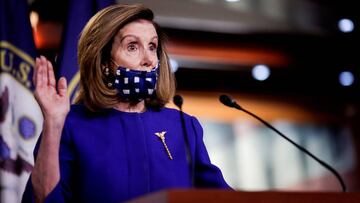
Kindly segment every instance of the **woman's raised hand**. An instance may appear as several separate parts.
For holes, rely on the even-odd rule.
[[[61,135],[67,114],[68,114],[70,107],[69,97],[67,95],[67,86],[65,77],[60,78],[57,84],[55,78],[52,64],[43,56],[36,58],[36,61],[33,79],[35,86],[35,97],[41,108],[44,118],[41,141],[38,153],[32,173],[31,179],[34,191],[36,202],[43,202],[46,196],[53,190],[60,179],[59,154]]]
[[[50,119],[56,121],[64,122],[65,118],[69,111],[70,107],[70,101],[67,95],[67,80],[63,77],[60,78],[57,85],[56,84],[53,67],[50,61],[49,61],[43,56],[36,59],[35,69],[33,79],[35,86],[35,97],[41,108],[45,120]]]

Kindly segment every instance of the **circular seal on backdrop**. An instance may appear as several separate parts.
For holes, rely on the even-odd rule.
[[[25,139],[29,139],[35,136],[36,126],[34,122],[29,118],[25,116],[22,116],[19,120],[19,131],[21,136]]]

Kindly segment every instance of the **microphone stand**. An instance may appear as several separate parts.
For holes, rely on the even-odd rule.
[[[180,112],[181,121],[184,139],[185,143],[186,155],[186,159],[189,166],[190,180],[192,188],[193,187],[195,186],[194,173],[194,168],[192,159],[188,135],[186,129],[184,114],[183,109],[182,111],[183,98],[179,95],[175,95],[173,99],[174,104],[179,108]]]
[[[242,111],[252,116],[274,131],[292,144],[299,149],[304,152],[333,173],[336,177],[340,183],[342,188],[342,192],[346,192],[346,187],[344,182],[339,174],[336,170],[326,163],[318,158],[306,149],[303,147],[299,145],[290,139],[282,133],[267,122],[262,119],[258,116],[249,111],[248,111],[237,104],[235,100],[230,99],[231,98],[227,96],[225,95],[221,95],[220,101],[225,105]],[[223,96],[225,96],[229,98],[224,100]]]

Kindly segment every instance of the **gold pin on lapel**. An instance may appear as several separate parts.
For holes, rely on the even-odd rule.
[[[161,131],[163,132],[158,132],[154,134],[158,137],[159,137],[163,144],[168,155],[169,159],[173,160],[172,156],[166,144],[165,139],[165,135],[166,131]]]

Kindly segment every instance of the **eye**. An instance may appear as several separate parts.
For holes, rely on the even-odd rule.
[[[136,43],[131,43],[127,46],[127,50],[131,52],[133,52],[137,50],[138,49]]]
[[[157,45],[154,43],[150,43],[149,50],[152,51],[157,51]]]

